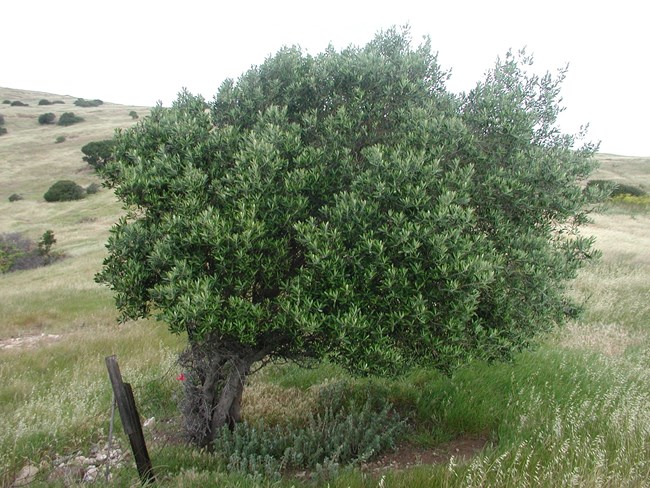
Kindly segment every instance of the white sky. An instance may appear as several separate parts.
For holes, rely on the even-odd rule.
[[[143,0],[2,0],[0,7],[2,48],[0,59],[0,86],[100,99],[108,102],[151,106],[159,100],[168,106],[183,86],[211,100],[224,78],[234,78],[284,45],[298,44],[310,54],[317,54],[331,43],[337,48],[367,43],[377,31],[396,25],[410,24],[415,45],[427,34],[443,68],[453,70],[448,89],[457,92],[471,89],[500,55],[524,47],[534,55],[539,73],[570,65],[562,93],[566,110],[560,121],[565,132],[576,132],[582,124],[590,123],[589,139],[601,142],[601,152],[650,157],[650,99],[646,93],[650,85],[650,39],[647,35],[648,11],[641,0],[594,1],[578,0],[430,0],[356,1],[232,0],[225,2],[214,0],[153,1]]]

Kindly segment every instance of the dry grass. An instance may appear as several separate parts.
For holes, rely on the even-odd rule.
[[[614,181],[618,183],[639,186],[647,191],[650,191],[650,158],[645,158],[622,156],[607,154],[601,154],[597,156],[601,164],[599,168],[592,177],[592,179],[602,179]]]

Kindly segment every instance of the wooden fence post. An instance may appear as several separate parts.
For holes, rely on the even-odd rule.
[[[142,484],[153,483],[155,479],[151,462],[148,454],[139,416],[130,384],[123,382],[116,356],[110,356],[105,358],[108,371],[123,427],[129,439],[136,463],[137,468]]]

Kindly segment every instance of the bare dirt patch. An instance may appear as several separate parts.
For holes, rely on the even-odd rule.
[[[62,335],[52,334],[47,334],[43,333],[41,334],[33,335],[9,338],[0,340],[0,350],[6,350],[26,348],[31,348],[48,344],[55,342],[61,339]]]
[[[452,457],[459,461],[466,461],[484,449],[489,442],[486,436],[459,438],[442,444],[433,448],[420,447],[407,444],[399,446],[394,452],[384,454],[377,459],[362,466],[363,471],[378,474],[388,471],[402,470],[421,465],[435,465],[448,463]]]

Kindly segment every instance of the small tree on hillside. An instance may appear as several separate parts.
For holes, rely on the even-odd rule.
[[[58,121],[58,125],[64,126],[68,126],[84,121],[82,117],[76,115],[72,112],[65,112],[60,116]]]
[[[39,116],[38,119],[39,124],[43,125],[52,124],[55,122],[56,116],[54,113],[44,113]]]
[[[59,180],[50,187],[44,195],[44,199],[48,202],[56,202],[78,200],[84,198],[85,194],[85,190],[81,186],[70,180]]]
[[[427,42],[413,50],[407,33],[392,30],[379,35],[363,48],[331,49],[313,58],[296,48],[285,48],[235,81],[225,81],[212,104],[183,92],[171,108],[156,107],[148,117],[116,135],[115,158],[101,171],[107,183],[131,212],[113,227],[104,267],[97,280],[111,286],[124,320],[156,315],[175,333],[187,333],[189,347],[182,357],[186,378],[185,426],[195,443],[208,446],[221,426],[239,421],[243,385],[255,362],[277,358],[308,361],[326,358],[357,374],[397,374],[420,364],[448,371],[470,359],[502,360],[529,345],[536,335],[562,322],[568,309],[564,289],[584,259],[591,255],[591,241],[576,234],[590,196],[579,183],[594,169],[594,145],[574,148],[575,139],[556,130],[560,77],[527,75],[527,60],[509,54],[468,95],[456,96],[445,89],[446,74],[439,66]]]
[[[82,147],[81,150],[84,155],[82,159],[94,168],[98,169],[102,167],[113,158],[113,153],[114,141],[109,139],[109,140],[94,141],[87,144]]]

